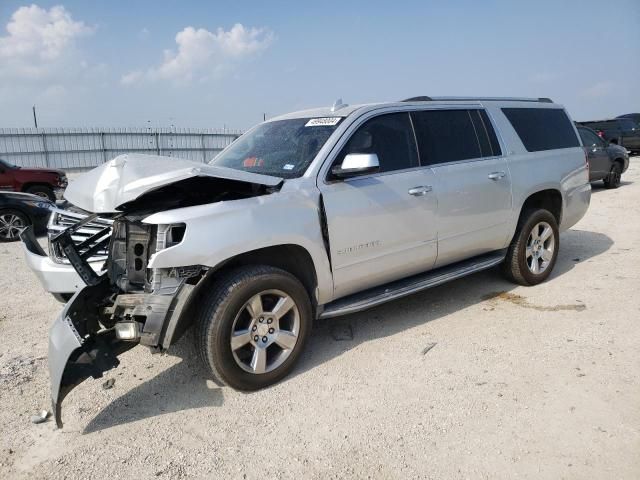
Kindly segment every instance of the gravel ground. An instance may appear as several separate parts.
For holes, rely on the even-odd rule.
[[[528,289],[505,282],[495,270],[484,272],[381,307],[316,326],[308,350],[292,376],[274,387],[247,395],[212,384],[197,360],[190,336],[184,337],[172,355],[153,355],[146,348],[138,347],[121,356],[122,365],[99,380],[88,380],[71,393],[64,403],[65,428],[58,431],[52,421],[34,426],[29,417],[48,404],[47,329],[61,306],[45,294],[24,263],[20,244],[0,244],[0,478],[168,478],[216,476],[223,478],[553,478],[640,478],[640,158],[634,158],[621,188],[611,191],[595,186],[589,213],[577,226],[562,235],[559,261],[549,282]],[[111,389],[101,387],[108,378],[116,381]]]

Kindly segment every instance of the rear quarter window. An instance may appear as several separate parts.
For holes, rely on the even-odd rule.
[[[576,147],[581,146],[571,122],[563,109],[537,108],[503,108],[502,111],[516,131],[527,151],[532,152]]]

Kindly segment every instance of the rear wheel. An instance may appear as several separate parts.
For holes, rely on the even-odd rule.
[[[513,240],[510,246],[503,266],[503,270],[507,277],[515,282],[526,286],[539,284],[548,278],[555,265],[559,249],[559,233],[556,219],[548,210],[542,209],[524,211]]]
[[[28,218],[20,212],[14,210],[10,210],[0,210],[0,242],[7,242],[19,240],[19,234],[24,228],[30,224]]]
[[[614,189],[619,187],[621,182],[622,168],[620,164],[617,161],[613,166],[609,174],[604,179],[604,184],[606,188],[610,189]]]
[[[230,271],[217,281],[206,299],[197,320],[196,343],[204,363],[209,367],[215,377],[231,387],[241,390],[257,390],[277,382],[290,372],[301,353],[311,328],[311,307],[308,295],[304,287],[294,276],[283,270],[267,266],[246,266]]]
[[[56,198],[52,188],[44,185],[37,185],[29,187],[24,191],[27,193],[33,194],[49,200],[55,202]]]

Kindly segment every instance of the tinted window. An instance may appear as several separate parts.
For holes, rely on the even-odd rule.
[[[601,131],[610,130],[615,130],[616,127],[615,122],[582,122],[582,126],[583,125],[590,128],[594,130],[603,130]]]
[[[415,141],[408,114],[403,112],[379,116],[367,121],[353,134],[334,163],[334,165],[341,164],[345,156],[350,153],[376,153],[380,163],[380,171],[385,172],[415,167],[419,165]]]
[[[572,125],[565,112],[561,109],[539,108],[503,108],[502,110],[516,131],[528,152],[532,152],[575,147],[580,145]]]
[[[482,153],[474,125],[468,110],[432,110],[411,113],[418,143],[422,164],[435,164],[482,157]]]
[[[477,139],[480,145],[481,156],[486,157],[493,156],[492,149],[483,121],[480,117],[479,110],[470,110],[469,113],[470,113]]]
[[[498,156],[502,155],[501,149],[495,132],[486,112],[483,110],[479,110],[479,114],[483,122],[486,132],[487,132],[492,150],[493,156]]]
[[[622,130],[633,130],[636,126],[635,122],[631,119],[619,119],[621,120],[617,120],[617,122],[619,126]]]
[[[601,146],[602,142],[598,136],[592,132],[588,130],[582,129],[578,129],[581,138],[584,146],[589,147],[594,145]]]

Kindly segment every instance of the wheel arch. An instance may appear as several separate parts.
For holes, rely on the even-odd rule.
[[[54,187],[50,184],[42,181],[31,181],[21,184],[21,191],[24,192],[30,188],[33,187],[39,187],[37,186],[45,187],[51,190],[53,190]]]
[[[317,303],[316,290],[318,283],[318,279],[315,265],[312,257],[308,250],[297,244],[281,244],[256,249],[238,254],[223,261],[208,271],[203,281],[211,281],[222,271],[245,265],[266,265],[282,269],[295,276],[305,287],[313,304]]]
[[[521,207],[519,215],[519,222],[521,221],[524,214],[527,210],[538,208],[544,208],[553,214],[556,220],[558,225],[560,225],[562,221],[563,209],[563,200],[561,192],[557,189],[553,188],[548,188],[530,194],[524,201]]]
[[[208,270],[204,277],[198,282],[190,296],[181,314],[173,317],[169,320],[170,325],[166,325],[160,342],[163,348],[167,348],[178,341],[184,333],[193,323],[202,300],[217,279],[225,272],[244,265],[266,265],[282,269],[296,277],[303,285],[308,294],[312,308],[312,314],[314,318],[317,305],[317,291],[318,282],[316,268],[311,255],[304,247],[296,244],[280,244],[243,252],[224,260]]]

